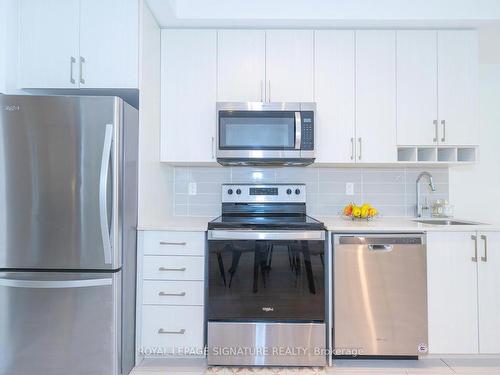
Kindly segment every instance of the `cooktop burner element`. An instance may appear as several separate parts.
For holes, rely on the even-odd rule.
[[[325,230],[324,224],[306,214],[306,186],[302,184],[271,184],[267,185],[231,184],[224,184],[222,188],[222,215],[208,224],[208,229],[294,229]]]

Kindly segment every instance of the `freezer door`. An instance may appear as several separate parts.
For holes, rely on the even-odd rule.
[[[118,172],[120,149],[120,134],[121,100],[113,97],[49,97],[0,95],[0,268],[43,269],[118,269],[121,263],[118,241],[118,223],[115,218],[118,205]]]
[[[0,273],[0,341],[2,349],[0,351],[0,375],[31,375],[35,374],[68,375],[78,374],[109,375],[119,374],[120,366],[119,358],[120,348],[120,272],[91,274],[67,273]]]

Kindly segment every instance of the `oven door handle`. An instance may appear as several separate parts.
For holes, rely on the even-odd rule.
[[[245,230],[208,230],[208,240],[273,240],[277,241],[282,240],[325,240],[325,232],[320,230],[284,231],[273,230],[267,231]]]
[[[300,151],[301,147],[301,139],[302,133],[301,131],[302,129],[301,112],[297,111],[296,113],[295,111],[295,149]]]

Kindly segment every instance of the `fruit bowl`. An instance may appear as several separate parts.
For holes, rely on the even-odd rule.
[[[379,215],[378,210],[367,203],[362,204],[364,205],[359,206],[354,203],[350,203],[344,207],[342,214],[343,217],[350,220],[365,220],[367,221],[372,220]]]

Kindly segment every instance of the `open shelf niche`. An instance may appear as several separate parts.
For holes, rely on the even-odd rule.
[[[420,163],[425,164],[434,163],[439,164],[443,163],[447,164],[464,163],[475,163],[477,160],[477,146],[447,146],[398,146],[398,162],[405,163]]]

